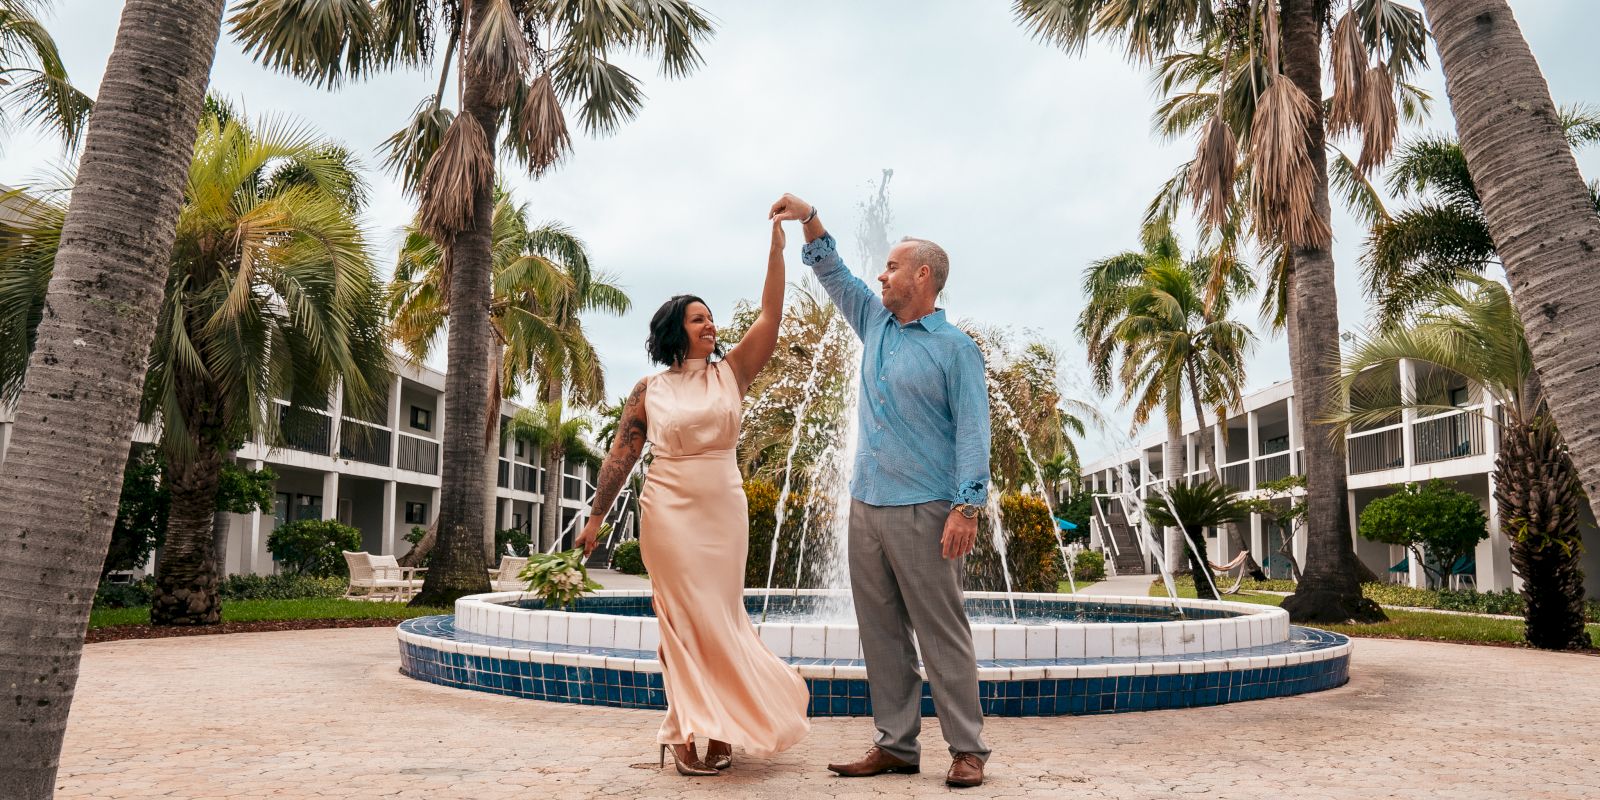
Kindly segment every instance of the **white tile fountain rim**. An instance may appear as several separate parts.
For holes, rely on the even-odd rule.
[[[1043,625],[972,625],[975,651],[979,659],[1140,658],[1227,651],[1280,643],[1289,640],[1289,614],[1279,607],[1223,601],[1184,600],[1183,607],[1231,611],[1240,615],[1223,619],[1136,623],[1086,623],[1066,622]],[[455,626],[458,631],[526,642],[652,651],[659,645],[659,626],[655,618],[581,612],[534,610],[505,605],[530,596],[520,591],[466,596],[457,600]],[[855,625],[770,622],[756,625],[763,642],[780,657],[801,658],[861,659],[859,636]],[[1172,604],[1167,598],[1095,596],[1085,603],[1166,607]],[[645,590],[606,590],[593,593],[601,597],[649,597]],[[1063,601],[1071,595],[1016,593],[1015,599]],[[979,599],[1002,599],[1005,592],[970,592],[967,596]],[[828,590],[800,590],[803,595],[831,594]],[[794,594],[793,590],[773,590],[774,595]]]

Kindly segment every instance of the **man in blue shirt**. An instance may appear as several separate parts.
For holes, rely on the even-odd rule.
[[[983,742],[975,655],[962,595],[964,557],[974,548],[978,516],[987,499],[990,440],[987,382],[981,350],[935,306],[948,274],[948,255],[933,242],[908,238],[895,245],[880,276],[881,299],[847,269],[812,205],[787,194],[771,207],[771,219],[801,221],[807,243],[801,255],[863,343],[858,452],[854,466],[849,533],[850,574],[877,732],[876,744],[858,761],[828,767],[846,778],[919,771],[922,679],[916,668],[919,647],[936,709],[953,761],[945,780],[952,786],[980,786],[989,751]]]

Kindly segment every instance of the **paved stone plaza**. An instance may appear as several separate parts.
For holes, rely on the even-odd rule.
[[[737,757],[730,775],[687,780],[655,767],[657,713],[541,703],[444,688],[400,677],[392,629],[346,629],[112,642],[87,646],[60,772],[58,797],[483,798],[784,798],[947,797],[942,775],[947,763],[935,720],[926,721],[924,774],[852,780],[834,778],[822,765],[858,754],[870,744],[872,725],[867,719],[821,719],[804,744],[769,761]],[[1205,709],[1042,719],[991,718],[986,731],[995,753],[985,787],[958,792],[971,797],[1159,798],[1178,795],[1257,800],[1344,798],[1592,798],[1600,795],[1600,741],[1593,736],[1600,711],[1600,658],[1500,648],[1359,639],[1350,684],[1324,693]]]

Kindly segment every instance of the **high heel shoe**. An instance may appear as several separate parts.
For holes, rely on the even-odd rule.
[[[730,744],[713,739],[708,741],[707,750],[703,762],[712,769],[720,771],[730,768],[732,764],[732,749]]]
[[[693,745],[684,745],[689,759],[686,763],[680,756],[676,745],[660,744],[660,762],[658,766],[664,767],[667,753],[671,753],[677,772],[683,776],[714,776],[719,774],[716,769],[709,767],[695,756]]]

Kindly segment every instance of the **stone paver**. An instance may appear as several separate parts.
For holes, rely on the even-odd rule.
[[[850,781],[833,777],[822,764],[864,751],[873,732],[867,719],[821,719],[803,744],[772,759],[737,758],[731,774],[690,780],[656,768],[657,713],[545,703],[437,687],[398,675],[395,636],[389,629],[349,629],[115,642],[88,646],[65,745],[57,797],[282,798],[702,798],[945,798],[944,755],[934,720],[925,723],[927,773]],[[1486,647],[1360,639],[1350,685],[1329,692],[1207,709],[1044,719],[991,719],[985,733],[995,752],[986,786],[958,793],[966,797],[1145,798],[1198,795],[1216,798],[1319,800],[1330,798],[1592,798],[1600,795],[1600,741],[1592,735],[1600,710],[1600,658]]]

